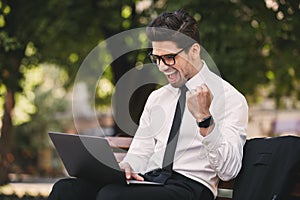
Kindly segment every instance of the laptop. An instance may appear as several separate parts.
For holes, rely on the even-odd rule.
[[[76,134],[71,134],[55,132],[48,132],[49,136],[57,151],[69,175],[69,176],[76,177],[88,180],[96,183],[107,184],[115,183],[116,184],[141,184],[160,185],[164,185],[161,183],[145,181],[130,180],[126,180],[124,172],[120,168],[118,163],[108,142],[105,138],[101,137],[84,135]]]

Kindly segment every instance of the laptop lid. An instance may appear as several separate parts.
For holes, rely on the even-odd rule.
[[[124,184],[126,183],[125,174],[120,168],[110,146],[109,145],[108,141],[104,138],[93,136],[82,135],[76,134],[71,134],[52,132],[48,132],[49,135],[64,165],[69,175],[75,177],[81,178],[92,181],[97,183],[98,182],[102,184],[108,184],[113,183]]]

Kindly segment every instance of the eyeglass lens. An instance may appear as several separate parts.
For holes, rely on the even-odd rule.
[[[176,54],[170,55],[172,54],[168,55],[159,56],[152,54],[150,54],[149,57],[151,62],[155,64],[158,64],[159,65],[161,60],[162,60],[164,64],[170,66],[175,64],[175,58]]]

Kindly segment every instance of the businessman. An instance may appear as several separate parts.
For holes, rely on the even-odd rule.
[[[152,45],[152,50],[148,55],[151,61],[166,78],[170,83],[151,93],[145,105],[138,128],[126,157],[120,164],[125,174],[127,179],[145,180],[163,183],[163,186],[138,185],[125,185],[111,184],[107,185],[95,184],[79,179],[64,179],[57,182],[54,186],[48,200],[59,199],[136,200],[214,200],[217,194],[217,187],[219,179],[230,180],[238,174],[241,167],[248,119],[248,108],[247,103],[243,95],[227,82],[212,72],[200,55],[201,49],[199,30],[196,20],[183,10],[162,13],[147,26],[147,35]]]

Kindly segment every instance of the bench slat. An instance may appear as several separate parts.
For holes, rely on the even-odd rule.
[[[126,154],[127,153],[119,152],[114,152],[114,156],[115,156],[118,163],[122,161],[124,158]]]
[[[131,143],[132,139],[133,138],[127,137],[106,137],[107,141],[108,139],[109,145],[113,148],[115,148],[128,149]]]
[[[216,200],[231,200],[232,198],[221,197],[217,197]]]
[[[234,179],[229,181],[223,181],[221,179],[218,185],[218,188],[231,189],[233,189],[234,185]]]

